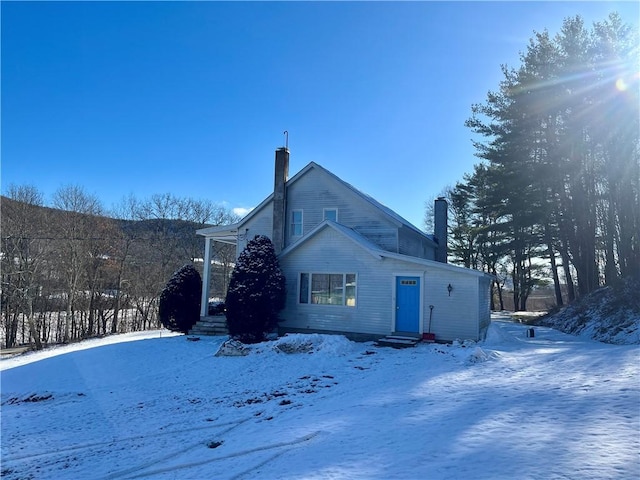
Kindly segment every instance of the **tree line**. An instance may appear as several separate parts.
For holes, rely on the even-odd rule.
[[[449,251],[454,262],[496,275],[494,286],[499,309],[503,307],[503,286],[507,283],[511,289],[516,310],[525,310],[528,297],[536,286],[552,281],[558,307],[590,292],[604,284],[612,285],[624,278],[640,276],[640,109],[639,88],[640,57],[638,31],[625,24],[616,13],[587,29],[581,17],[566,18],[559,33],[552,37],[546,30],[535,34],[521,55],[519,68],[502,67],[503,78],[497,91],[489,91],[485,103],[472,105],[472,114],[465,124],[476,134],[475,153],[482,161],[461,181],[446,191],[450,207]]]
[[[202,273],[203,239],[195,234],[195,230],[207,226],[234,223],[239,218],[223,206],[208,201],[180,198],[170,194],[157,194],[143,200],[131,196],[122,200],[111,212],[106,212],[97,198],[78,186],[63,186],[55,192],[50,205],[45,205],[43,194],[35,187],[27,185],[11,185],[2,199],[1,294],[2,333],[4,346],[31,343],[37,348],[49,343],[68,342],[100,335],[155,328],[159,326],[157,312],[160,293],[173,272],[188,263],[195,264]],[[235,255],[235,248],[219,244],[211,255],[215,263],[211,277],[212,292],[224,298]]]

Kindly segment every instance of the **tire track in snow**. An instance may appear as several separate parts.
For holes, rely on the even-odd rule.
[[[115,444],[134,441],[143,439],[156,438],[167,435],[171,435],[183,433],[189,433],[195,431],[213,429],[228,426],[236,427],[252,418],[252,416],[238,421],[207,425],[199,427],[194,427],[186,429],[164,431],[153,434],[144,434],[119,438],[113,438],[107,441],[81,444],[76,445],[65,448],[61,448],[51,451],[40,452],[33,454],[12,457],[8,457],[3,455],[2,462],[4,464],[17,461],[26,460],[30,460],[45,456],[67,453],[79,450],[97,447],[107,447]],[[232,429],[227,429],[220,433],[225,433]]]
[[[293,440],[285,442],[281,442],[236,452],[210,459],[162,468],[149,471],[130,477],[125,477],[132,479],[148,477],[164,473],[172,472],[185,469],[204,465],[228,459],[252,454],[258,452],[271,450],[283,447],[295,447],[310,440],[319,434],[321,431],[316,431]],[[261,462],[252,468],[240,473],[232,478],[238,479],[248,474],[291,449],[286,449],[276,454]],[[109,479],[114,478],[110,476],[105,478]],[[171,457],[164,457],[166,459]]]
[[[178,456],[193,449],[203,443],[199,440],[198,442],[191,443],[178,450],[166,455],[154,458],[142,464],[116,472],[110,474],[103,479],[108,480],[120,478],[138,478],[136,477],[128,477],[129,474],[145,469],[156,464]],[[249,417],[236,422],[229,422],[230,427],[217,433],[223,435],[233,430],[251,419],[253,417]],[[182,432],[191,432],[195,429],[187,429]]]
[[[250,474],[253,474],[256,470],[272,461],[286,453],[287,453],[292,449],[284,449],[279,452],[275,454],[270,456],[256,465],[230,478],[229,480],[240,480],[244,477]],[[257,478],[253,476],[249,478]]]

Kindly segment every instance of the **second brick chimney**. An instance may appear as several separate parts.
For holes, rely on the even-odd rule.
[[[448,210],[448,203],[444,197],[439,197],[435,200],[434,207],[434,234],[438,243],[438,247],[436,253],[436,261],[443,263],[447,263],[448,249],[447,250]]]

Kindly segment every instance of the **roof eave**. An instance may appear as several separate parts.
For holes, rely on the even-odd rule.
[[[433,267],[440,268],[461,273],[471,274],[477,277],[487,276],[491,278],[495,278],[493,276],[481,271],[460,266],[417,257],[385,251],[382,251],[382,257],[392,258],[404,261],[421,264],[428,267]]]
[[[235,245],[237,242],[237,235],[239,222],[234,224],[215,226],[196,230],[196,234],[215,241]]]
[[[346,234],[342,229],[346,229],[349,227],[345,227],[330,220],[325,220],[317,226],[297,242],[289,246],[282,251],[279,256],[281,258],[289,254],[300,247],[310,239],[326,228],[331,228],[367,252],[375,258],[380,259],[383,257],[382,250],[375,248],[373,248],[365,243],[365,241],[359,241],[355,236],[365,238],[351,229],[352,234]]]

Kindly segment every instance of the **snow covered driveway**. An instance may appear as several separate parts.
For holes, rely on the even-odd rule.
[[[534,339],[525,337],[526,326],[495,320],[485,343],[478,346],[420,345],[414,349],[397,350],[350,342],[340,336],[296,335],[252,347],[247,357],[213,357],[223,338],[204,338],[194,343],[181,335],[100,346],[80,351],[59,350],[60,355],[28,363],[39,354],[0,361],[2,376],[2,477],[8,479],[159,478],[194,479],[289,478],[567,479],[638,478],[640,474],[640,347],[605,345],[537,326]],[[292,349],[305,353],[282,353]],[[290,348],[273,348],[286,343]]]

